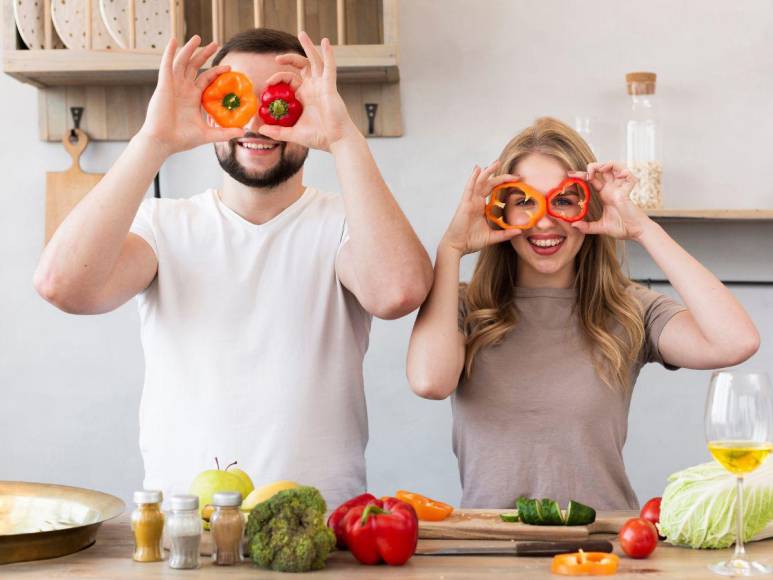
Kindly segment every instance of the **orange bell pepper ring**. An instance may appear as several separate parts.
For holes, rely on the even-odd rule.
[[[221,127],[232,128],[240,128],[246,125],[258,110],[258,101],[251,82],[247,76],[240,72],[230,71],[217,76],[204,90],[201,101],[204,108]]]
[[[404,490],[396,491],[395,497],[411,505],[416,512],[418,519],[424,521],[440,521],[449,517],[455,508],[445,503],[430,499],[420,494],[409,492]]]
[[[522,182],[518,181],[511,181],[499,185],[492,190],[490,195],[490,199],[486,206],[485,211],[486,217],[491,221],[503,229],[531,229],[547,211],[546,199],[544,195]],[[510,188],[516,186],[525,194],[527,200],[534,200],[537,204],[537,208],[532,211],[526,211],[530,218],[526,224],[508,224],[504,218],[504,211],[507,204],[499,199],[499,192],[504,189]],[[502,217],[494,215],[495,208],[501,209],[503,213]]]
[[[619,563],[619,557],[615,554],[595,552],[585,552],[581,550],[579,553],[563,554],[554,556],[551,567],[551,572],[554,574],[572,576],[595,575],[612,575],[616,573]]]

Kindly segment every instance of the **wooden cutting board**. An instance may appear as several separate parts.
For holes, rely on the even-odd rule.
[[[448,519],[441,522],[420,522],[419,539],[450,540],[442,545],[448,547],[464,546],[468,544],[451,541],[458,540],[586,540],[591,534],[600,533],[617,534],[627,519],[638,516],[634,511],[600,512],[595,522],[589,526],[535,526],[518,523],[509,523],[501,521],[499,514],[512,512],[513,510],[468,510],[457,510]],[[211,555],[213,547],[212,537],[208,531],[203,531],[200,551],[201,555]],[[165,548],[169,550],[169,539],[164,537]],[[246,542],[244,550],[248,554]]]
[[[46,244],[57,228],[72,209],[102,178],[104,174],[88,173],[81,170],[80,163],[80,158],[89,141],[88,137],[81,129],[74,129],[78,141],[71,142],[69,131],[65,136],[62,141],[72,160],[72,164],[68,170],[63,172],[47,172],[46,179],[45,240]]]
[[[448,519],[438,522],[420,522],[419,537],[423,539],[474,540],[583,540],[595,533],[617,533],[627,519],[638,516],[636,512],[631,511],[609,512],[599,512],[596,522],[588,526],[537,526],[520,523],[503,522],[499,516],[504,513],[511,513],[515,510],[466,509],[455,511]]]
[[[638,511],[617,511],[599,512],[596,521],[588,526],[532,526],[520,523],[512,523],[502,522],[499,518],[500,513],[512,513],[513,510],[468,510],[457,510],[449,519],[442,522],[420,522],[420,542],[417,553],[421,554],[424,550],[433,548],[474,547],[491,547],[501,545],[501,540],[586,540],[592,534],[617,534],[625,522],[632,517],[638,517]],[[199,553],[203,556],[211,556],[213,548],[213,542],[211,534],[204,530]],[[773,521],[752,540],[760,540],[773,537]],[[168,550],[170,546],[168,536],[164,536],[164,547]],[[244,541],[244,555],[249,556],[248,545]]]

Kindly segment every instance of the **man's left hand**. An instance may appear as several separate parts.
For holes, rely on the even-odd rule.
[[[322,39],[320,52],[305,32],[301,32],[298,37],[308,57],[294,53],[283,54],[276,57],[277,63],[292,66],[296,72],[280,72],[273,75],[267,81],[268,87],[283,81],[290,85],[303,105],[304,110],[296,124],[291,127],[264,124],[258,129],[261,134],[276,140],[293,142],[310,148],[329,151],[332,145],[349,135],[359,134],[336,87],[336,66],[332,46],[327,38]]]

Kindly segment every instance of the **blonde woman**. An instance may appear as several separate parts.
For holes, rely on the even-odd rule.
[[[475,168],[467,184],[459,207],[438,248],[433,287],[417,318],[410,341],[407,372],[413,392],[427,399],[444,399],[452,395],[453,445],[460,469],[464,507],[511,508],[517,496],[549,497],[565,505],[570,498],[600,509],[637,509],[638,501],[625,472],[622,453],[633,386],[643,364],[656,361],[671,369],[682,367],[704,369],[736,365],[753,355],[759,347],[759,334],[742,306],[724,285],[628,199],[637,180],[621,164],[596,162],[590,149],[577,133],[557,120],[542,117],[507,144],[498,161],[485,169]],[[518,179],[544,194],[571,176],[584,180],[592,190],[587,216],[573,223],[546,214],[527,229],[500,229],[489,224],[484,215],[485,199],[494,186]],[[622,271],[616,252],[618,239],[639,243],[660,267],[682,299],[684,306],[632,282]],[[515,225],[525,210],[536,210],[535,202],[515,190],[505,189],[503,219]],[[459,285],[459,265],[463,254],[481,251],[470,283]],[[558,196],[547,205],[578,202]]]

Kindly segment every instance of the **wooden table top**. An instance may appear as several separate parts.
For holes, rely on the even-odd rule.
[[[248,562],[232,567],[215,567],[208,558],[202,558],[202,566],[196,570],[171,570],[166,562],[138,563],[131,559],[133,546],[128,514],[102,525],[96,544],[80,552],[56,559],[12,564],[0,566],[0,578],[37,578],[121,579],[183,577],[190,578],[288,578],[293,576],[260,569]],[[442,578],[448,580],[471,578],[557,579],[549,571],[551,558],[534,558],[499,556],[414,556],[404,567],[362,566],[347,552],[336,552],[330,558],[324,570],[302,575],[306,578],[366,579],[371,580],[386,578],[417,580]],[[625,557],[616,544],[615,551],[621,558],[617,578],[677,578],[681,580],[718,578],[707,569],[708,565],[728,557],[730,549],[718,551],[684,549],[661,543],[649,559],[635,560]],[[747,548],[751,557],[773,565],[773,539],[749,544]],[[420,540],[421,544],[458,546],[461,541],[445,540]],[[475,545],[497,545],[496,541],[479,542]],[[593,535],[597,538],[614,539],[612,535]]]

